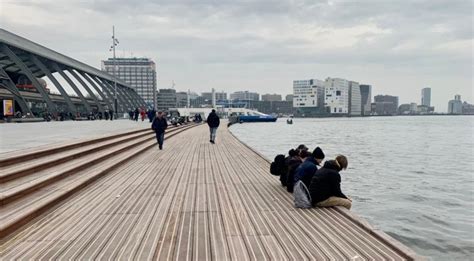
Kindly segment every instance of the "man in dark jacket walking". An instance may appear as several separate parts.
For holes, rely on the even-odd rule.
[[[306,186],[308,188],[310,184],[311,180],[313,176],[316,172],[317,170],[317,166],[321,163],[325,156],[322,150],[318,147],[312,152],[311,156],[307,157],[305,161],[300,165],[298,167],[295,172],[294,177],[294,183],[295,185],[297,181],[301,180]]]
[[[207,124],[209,125],[210,131],[210,142],[214,144],[215,142],[215,140],[217,129],[220,123],[219,117],[217,115],[215,110],[213,109],[211,113],[208,115],[207,120]]]
[[[163,116],[163,114],[160,110],[157,114],[157,117],[153,120],[152,125],[152,129],[155,131],[157,140],[158,141],[159,149],[162,150],[163,146],[164,138],[164,134],[167,127],[168,126],[167,121]]]
[[[340,171],[347,168],[348,164],[347,157],[340,155],[334,160],[327,161],[322,168],[317,171],[312,178],[309,188],[313,206],[322,207],[342,206],[350,210],[352,203],[351,199],[342,193],[340,186],[341,180]]]

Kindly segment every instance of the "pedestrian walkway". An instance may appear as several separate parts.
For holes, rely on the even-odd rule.
[[[57,121],[45,122],[23,123],[8,123],[0,124],[0,153],[2,153],[31,148],[37,149],[38,146],[48,146],[66,141],[77,141],[81,139],[91,139],[89,138],[105,135],[109,135],[126,131],[144,128],[150,128],[151,124],[148,120],[135,122],[130,120],[120,119],[122,120],[104,121],[106,120],[86,121]]]
[[[205,124],[185,131],[165,141],[164,151],[152,148],[142,155],[134,158],[30,223],[10,236],[2,244],[1,250],[4,259],[56,259],[161,260],[307,260],[403,260],[418,259],[415,253],[381,232],[370,228],[366,223],[343,209],[335,208],[303,210],[294,208],[291,196],[279,184],[278,179],[268,173],[269,163],[234,137],[224,126],[219,129],[215,145],[209,142],[209,130]]]

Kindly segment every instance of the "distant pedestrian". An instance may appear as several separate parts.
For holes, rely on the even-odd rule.
[[[350,209],[352,205],[352,200],[342,193],[340,185],[341,181],[340,171],[346,169],[348,165],[347,157],[340,155],[333,160],[327,161],[322,168],[318,170],[312,178],[309,190],[313,206],[322,207],[342,206],[348,209]]]
[[[213,109],[211,113],[208,115],[207,120],[207,124],[209,125],[210,131],[210,142],[214,144],[215,142],[215,140],[217,129],[220,123],[220,120],[216,113],[217,112]]]
[[[143,122],[145,118],[146,113],[144,109],[140,109],[141,122],[142,121]]]
[[[166,119],[161,111],[159,111],[156,116],[152,123],[152,129],[155,131],[157,140],[159,147],[160,150],[164,149],[163,148],[164,137],[165,129],[166,131],[168,125]]]
[[[113,121],[114,117],[114,111],[112,110],[110,110],[110,120]]]

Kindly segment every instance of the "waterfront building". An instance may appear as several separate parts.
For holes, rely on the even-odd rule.
[[[176,92],[176,107],[181,108],[189,107],[188,106],[188,93],[186,92]]]
[[[282,101],[282,96],[279,94],[263,94],[262,97],[262,101]]]
[[[256,101],[260,100],[260,96],[258,93],[246,91],[238,91],[230,94],[230,99],[233,100],[252,101]]]
[[[474,115],[474,105],[472,104],[470,104],[465,101],[464,103],[463,101],[462,108],[462,114],[465,115]]]
[[[293,102],[293,98],[294,98],[293,94],[289,94],[285,96],[285,101],[289,101]]]
[[[275,114],[279,115],[282,114],[286,115],[295,114],[295,109],[293,106],[293,102],[291,101],[249,101],[247,105],[246,103],[247,108],[261,112],[267,114]]]
[[[371,110],[372,96],[372,86],[367,84],[362,84],[360,85],[361,101],[361,106],[362,104],[361,113],[363,115],[370,115]]]
[[[350,81],[349,84],[349,115],[354,116],[361,116],[362,112],[361,114],[362,107],[360,87],[358,82]]]
[[[398,114],[402,115],[406,115],[411,114],[411,110],[412,104],[401,104],[398,109]]]
[[[410,103],[410,114],[416,114],[418,111],[418,107],[417,103]]]
[[[377,115],[395,115],[397,114],[398,106],[398,99],[400,99],[396,96],[386,95],[378,95],[374,97],[375,105],[375,109],[374,113]]]
[[[202,96],[195,96],[197,97],[193,97],[193,99],[190,99],[190,107],[193,108],[200,108],[210,106],[210,101],[206,99]]]
[[[324,113],[324,93],[325,85],[324,81],[316,79],[310,79],[308,80],[297,80],[293,81],[293,106],[300,115],[307,116],[312,116],[319,115]]]
[[[156,79],[156,67],[154,61],[148,58],[138,58],[134,57],[132,58],[109,58],[101,62],[101,69],[112,75],[114,75],[128,84],[144,99],[148,107],[156,107],[156,88],[157,84]],[[116,66],[116,70],[114,73],[114,66]]]
[[[217,101],[222,100],[227,100],[227,93],[222,91],[223,92],[215,92],[215,97]],[[204,99],[211,101],[212,101],[212,92],[202,92],[201,95]]]
[[[421,90],[421,105],[429,107],[431,106],[431,88],[427,87]]]
[[[462,105],[461,96],[456,94],[454,100],[450,100],[448,103],[448,113],[451,114],[462,114]]]
[[[327,111],[331,114],[349,114],[349,98],[350,82],[347,80],[339,78],[327,78],[325,82],[325,104]],[[360,99],[360,93],[359,96]]]
[[[160,110],[168,110],[171,108],[175,108],[177,105],[177,99],[176,90],[174,89],[159,89],[159,91],[157,95],[157,109]]]

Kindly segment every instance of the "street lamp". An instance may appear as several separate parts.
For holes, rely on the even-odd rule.
[[[113,64],[114,70],[113,68],[114,84],[114,112],[115,114],[118,112],[117,95],[117,91],[116,72],[116,57],[115,48],[119,43],[118,39],[115,38],[115,33],[114,26],[113,26],[112,45],[109,50],[109,51],[113,51]]]

